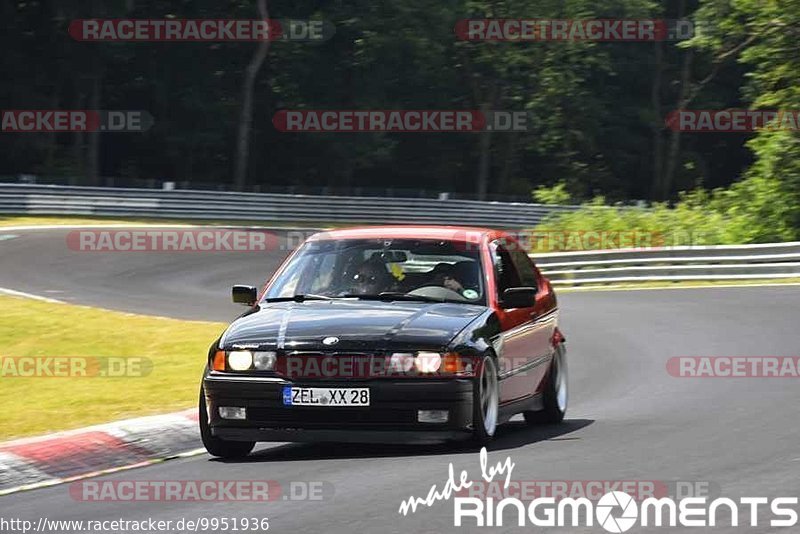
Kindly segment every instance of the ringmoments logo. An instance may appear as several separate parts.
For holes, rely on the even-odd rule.
[[[741,526],[794,527],[798,522],[798,497],[743,497],[736,499],[721,497],[711,499],[705,495],[677,499],[665,497],[648,497],[639,502],[627,492],[615,490],[603,494],[596,502],[584,497],[573,498],[537,497],[527,503],[516,497],[499,498],[459,496],[475,483],[466,470],[462,470],[457,477],[451,462],[448,467],[448,477],[441,489],[436,485],[431,486],[426,498],[411,496],[401,503],[397,512],[404,516],[417,512],[420,507],[431,507],[440,501],[453,500],[453,522],[455,527],[500,527],[504,526],[565,527],[601,526],[606,532],[623,533],[638,525],[643,527],[652,526],[713,527],[719,525],[740,526],[740,516],[746,517]],[[504,489],[511,485],[511,475],[515,465],[509,458],[490,466],[486,449],[481,448],[479,461],[483,483],[492,483],[495,479],[504,477]]]

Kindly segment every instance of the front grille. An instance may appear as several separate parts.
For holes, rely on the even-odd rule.
[[[375,427],[393,427],[416,424],[416,410],[401,409],[351,408],[318,408],[288,407],[284,408],[252,407],[247,410],[248,421],[261,424],[280,423],[280,426],[288,427],[295,426],[309,428],[327,428],[340,426]]]
[[[302,379],[307,380],[336,380],[367,379],[385,375],[385,356],[359,353],[355,354],[337,353],[289,353],[279,355],[275,369],[277,373],[292,380]]]

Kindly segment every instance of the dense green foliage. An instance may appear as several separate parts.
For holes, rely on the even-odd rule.
[[[681,246],[760,243],[800,240],[800,227],[790,223],[797,218],[798,206],[796,198],[786,192],[784,184],[778,179],[755,175],[726,189],[719,188],[710,192],[700,189],[681,194],[679,200],[672,205],[657,203],[646,208],[637,208],[626,206],[608,206],[603,197],[597,197],[577,211],[551,216],[535,228],[533,235],[540,236],[533,248],[541,252],[611,248],[630,246],[632,239],[641,239],[632,246]],[[607,240],[579,239],[584,234],[596,234],[610,236]],[[612,238],[617,233],[629,236],[627,244]],[[539,198],[546,197],[548,192],[543,190],[538,193]]]
[[[603,207],[603,198],[597,198],[579,211],[548,220],[538,229],[544,231],[643,231],[663,236],[665,244],[724,244],[800,240],[800,139],[798,132],[765,128],[754,135],[746,144],[754,156],[754,163],[733,178],[742,178],[727,189],[717,188],[710,192],[700,189],[682,195],[673,207],[657,203],[652,210]],[[718,65],[728,58],[735,58],[746,71],[741,91],[748,108],[772,110],[800,110],[800,0],[734,0],[703,2],[695,14],[696,21],[703,31],[682,47],[717,58]],[[549,189],[534,193],[534,199],[546,198]]]
[[[319,193],[358,188],[447,191],[462,195],[527,197],[533,189],[541,202],[585,201],[600,195],[611,201],[675,201],[681,191],[727,187],[746,176],[750,181],[723,192],[687,196],[678,209],[693,201],[702,212],[705,201],[724,210],[718,216],[731,220],[731,234],[750,239],[793,235],[800,222],[795,206],[800,185],[800,149],[797,132],[678,134],[665,127],[664,118],[673,109],[800,108],[800,0],[516,0],[380,1],[267,0],[270,18],[324,19],[335,27],[335,36],[322,43],[274,42],[256,77],[244,188],[286,188]],[[143,134],[0,134],[0,176],[34,174],[79,184],[158,184],[162,179],[206,187],[233,188],[245,71],[258,45],[253,43],[85,43],[69,38],[69,21],[82,18],[257,18],[257,0],[199,0],[175,2],[160,0],[0,0],[0,17],[3,21],[0,96],[3,109],[142,109],[154,116],[154,126]],[[281,109],[472,109],[525,110],[533,119],[527,132],[480,134],[450,133],[363,133],[337,134],[279,133],[271,117]],[[690,18],[701,29],[691,41],[626,42],[468,42],[457,40],[453,27],[461,18]],[[749,204],[722,209],[737,199]]]

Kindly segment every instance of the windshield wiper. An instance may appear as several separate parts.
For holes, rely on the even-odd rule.
[[[448,299],[445,299],[400,292],[382,292],[378,294],[346,294],[341,298],[356,298],[364,300],[374,300],[389,301],[396,300],[411,301],[432,302],[437,303],[448,302]]]
[[[310,294],[297,294],[297,295],[286,297],[280,297],[266,298],[261,301],[264,302],[271,303],[276,302],[285,302],[289,301],[302,302],[308,300],[332,300],[332,297],[322,295]]]

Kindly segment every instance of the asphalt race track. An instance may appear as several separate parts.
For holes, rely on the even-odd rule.
[[[3,231],[0,227],[0,234],[18,236],[0,242],[0,287],[39,295],[59,300],[132,312],[162,315],[185,319],[228,321],[242,312],[242,307],[231,303],[230,288],[235,282],[261,286],[289,252],[285,232],[273,232],[281,239],[276,249],[267,253],[253,252],[82,252],[68,247],[67,237],[72,230]]]
[[[490,464],[512,457],[514,480],[625,480],[706,482],[724,497],[800,497],[800,426],[798,422],[799,381],[791,378],[671,378],[665,364],[673,356],[797,356],[800,349],[800,286],[592,292],[561,294],[561,325],[567,338],[570,373],[570,407],[565,424],[555,427],[528,428],[519,422],[504,427],[489,450]],[[334,492],[321,501],[280,500],[265,504],[226,502],[77,502],[63,485],[0,497],[0,515],[25,519],[142,519],[171,520],[222,517],[269,517],[270,532],[305,533],[437,532],[485,530],[453,526],[453,504],[445,500],[404,517],[397,512],[401,502],[410,496],[425,497],[433,484],[441,488],[447,479],[449,461],[475,479],[480,478],[479,453],[471,448],[446,446],[318,445],[262,445],[246,462],[228,463],[202,455],[106,476],[104,480],[276,480],[285,488],[293,481],[325,481]],[[242,309],[230,304],[229,286],[237,282],[261,284],[287,252],[281,249],[265,255],[250,253],[81,253],[67,249],[64,230],[3,232],[19,236],[0,242],[0,286],[66,301],[130,311],[195,319],[228,321]],[[769,527],[765,513],[758,527],[716,527],[717,532],[791,532]],[[550,529],[562,532],[606,532],[598,527]],[[490,529],[494,532],[534,530],[515,526]],[[204,357],[197,355],[198,374]]]

